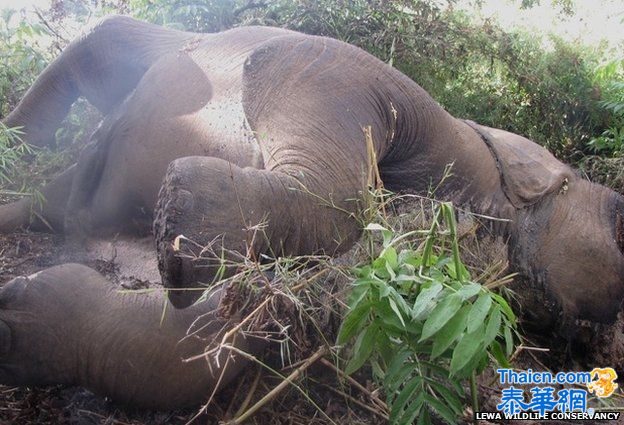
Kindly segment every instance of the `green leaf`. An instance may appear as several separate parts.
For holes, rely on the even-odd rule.
[[[422,381],[422,377],[418,376],[415,376],[407,382],[399,394],[394,400],[391,404],[391,410],[389,419],[391,423],[395,423],[395,420],[400,417],[409,400],[413,398],[414,394],[421,389]]]
[[[373,303],[369,301],[360,304],[354,309],[350,310],[343,321],[338,337],[337,345],[341,345],[349,340],[361,329],[368,318]]]
[[[464,404],[462,403],[461,396],[449,388],[442,384],[430,378],[425,378],[428,383],[438,394],[442,396],[455,415],[461,414],[464,408]]]
[[[430,415],[427,409],[424,409],[418,418],[417,425],[429,425],[431,424]]]
[[[436,335],[431,353],[431,359],[433,360],[445,352],[451,345],[463,332],[466,327],[466,319],[470,311],[471,307],[470,305],[465,305],[452,317]]]
[[[421,392],[416,398],[415,400],[408,405],[402,415],[396,423],[399,424],[412,424],[416,418],[419,414],[424,404],[425,397],[425,393]]]
[[[428,361],[424,360],[420,362],[424,366],[425,366],[433,372],[435,372],[438,376],[442,378],[446,381],[450,379],[450,375],[448,370],[438,364]],[[461,390],[461,386],[458,390],[458,391]]]
[[[392,379],[393,375],[398,372],[398,371],[405,363],[411,354],[411,351],[405,347],[400,347],[397,351],[391,362],[388,364],[388,368],[386,374],[386,376]]]
[[[379,359],[371,356],[370,361],[371,368],[372,370],[373,378],[378,380],[384,378],[385,374],[384,370],[380,364]]]
[[[385,331],[385,332],[399,336],[405,331],[405,327],[395,312],[390,306],[388,297],[380,301],[376,306],[377,314]]]
[[[506,300],[504,298],[497,294],[492,293],[491,295],[494,300],[499,304],[503,312],[512,323],[516,323],[516,317],[513,311],[510,307]]]
[[[501,325],[502,317],[499,305],[492,306],[492,309],[488,321],[485,333],[484,340],[484,346],[488,347],[498,334]]]
[[[368,279],[359,279],[354,282],[351,292],[348,297],[348,302],[350,309],[355,309],[362,300],[368,295],[371,285],[372,280]]]
[[[381,231],[383,236],[384,241],[383,244],[384,246],[388,246],[388,245],[392,239],[393,234],[391,230],[389,230],[377,223],[369,223],[364,229],[364,230],[373,231]]]
[[[463,368],[475,355],[479,350],[483,348],[482,345],[484,332],[483,328],[478,328],[474,333],[465,333],[453,351],[450,367],[451,372],[453,374]]]
[[[477,299],[471,308],[470,313],[467,320],[467,332],[470,333],[474,332],[477,328],[484,325],[484,321],[490,309],[492,303],[492,299],[488,293],[482,293]]]
[[[405,316],[409,317],[411,313],[411,309],[408,305],[405,300],[405,297],[398,292],[394,287],[391,287],[390,296],[396,303],[403,316]]]
[[[506,353],[508,357],[511,356],[514,350],[514,343],[510,327],[506,326],[504,328],[505,345],[506,347]]]
[[[456,292],[461,296],[462,300],[466,300],[478,294],[483,288],[481,285],[475,283],[472,283],[464,285]]]
[[[495,341],[492,342],[491,347],[491,352],[494,357],[498,363],[500,367],[505,368],[511,368],[511,366],[507,358],[504,353],[502,348],[499,342],[495,340]]]
[[[425,400],[429,406],[433,407],[437,414],[446,422],[451,425],[457,424],[457,415],[446,405],[439,400],[429,394],[425,394]]]
[[[480,350],[467,362],[465,366],[454,374],[455,378],[462,379],[468,378],[474,371],[478,375],[482,370],[481,365],[489,359],[487,352]]]
[[[391,308],[395,313],[401,322],[401,323],[405,328],[405,323],[403,319],[402,315],[398,308],[396,303],[393,298],[388,298],[389,304]]]
[[[442,291],[443,287],[439,282],[433,282],[431,285],[421,290],[416,299],[412,311],[412,319],[418,320],[420,315],[426,311],[430,304],[432,300],[436,298],[438,294]]]
[[[444,298],[433,310],[425,322],[420,342],[432,336],[444,326],[462,306],[462,298],[455,293]]]
[[[394,394],[399,387],[408,379],[408,377],[412,376],[415,369],[414,365],[411,363],[405,363],[401,369],[397,373],[393,375],[393,379],[386,382],[384,380],[386,391],[389,397]]]
[[[358,370],[366,361],[371,356],[379,329],[378,324],[374,321],[371,325],[366,328],[357,338],[353,348],[353,355],[345,369],[345,373],[349,375]]]
[[[384,363],[384,364],[388,364],[394,358],[396,350],[395,346],[390,339],[390,334],[389,336],[385,329],[381,328],[379,332],[377,332],[377,336],[375,344],[376,350],[379,354]],[[377,319],[376,321],[381,324],[381,320]],[[384,373],[380,376],[385,376],[385,371]]]
[[[398,256],[397,252],[395,248],[391,246],[389,246],[384,249],[380,255],[380,257],[384,258],[386,261],[387,266],[392,267],[390,268],[395,269],[398,265]]]

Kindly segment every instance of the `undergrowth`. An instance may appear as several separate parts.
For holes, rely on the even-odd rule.
[[[373,248],[376,234],[381,234],[383,240],[381,250],[374,254],[371,262],[352,268],[355,276],[348,302],[349,311],[343,321],[338,339],[340,345],[354,341],[345,370],[350,375],[368,363],[377,382],[383,387],[391,423],[408,424],[418,419],[418,423],[431,423],[430,411],[452,425],[464,413],[466,400],[471,400],[473,409],[477,409],[476,402],[475,375],[479,373],[494,359],[501,365],[508,365],[507,357],[513,353],[516,317],[504,298],[473,280],[470,273],[461,260],[454,210],[450,203],[432,203],[433,215],[429,229],[417,230],[405,233],[396,233],[381,224],[373,223],[366,227]],[[471,383],[468,397],[462,383],[467,379]]]
[[[476,376],[494,361],[508,367],[508,358],[514,351],[516,317],[505,299],[493,290],[504,286],[510,278],[504,275],[503,268],[481,263],[489,272],[480,272],[477,279],[462,259],[461,244],[472,244],[477,238],[472,230],[459,231],[452,205],[426,198],[389,195],[375,188],[369,199],[376,200],[367,211],[365,235],[350,251],[337,259],[320,256],[262,258],[262,262],[247,255],[224,255],[216,245],[182,253],[204,264],[208,257],[228,268],[237,267],[237,273],[219,282],[227,289],[220,308],[221,316],[233,320],[230,330],[217,337],[198,358],[229,350],[258,364],[265,373],[277,379],[277,385],[264,391],[253,385],[254,395],[245,394],[231,403],[237,408],[220,418],[230,424],[237,424],[266,410],[269,402],[279,398],[291,388],[304,397],[326,423],[338,423],[324,412],[322,398],[335,393],[354,409],[364,410],[383,422],[406,425],[418,418],[419,423],[431,423],[433,415],[451,424],[469,416],[470,409],[477,409]],[[245,354],[232,345],[238,332],[272,342],[271,354],[263,357]],[[308,370],[313,363],[320,363],[334,372],[343,384],[325,385],[325,396],[310,391],[320,379]],[[410,212],[406,215],[396,212],[400,203]],[[357,390],[359,398],[352,395],[340,385]],[[373,379],[372,390],[359,382]],[[264,226],[255,226],[261,234]],[[180,247],[194,247],[191,242]],[[209,402],[200,411],[207,411]]]

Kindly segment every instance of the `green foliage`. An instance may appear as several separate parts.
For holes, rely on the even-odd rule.
[[[596,82],[602,86],[602,100],[598,102],[600,106],[613,112],[617,116],[624,117],[624,58],[615,58],[597,67],[595,74]]]
[[[18,161],[24,155],[32,153],[32,149],[26,144],[21,142],[21,135],[24,133],[18,128],[7,128],[4,124],[0,123],[0,184],[11,182],[11,169],[14,163]]]
[[[8,25],[16,12],[5,9],[0,11],[0,117],[6,116],[16,105],[35,79],[48,63],[48,53],[38,45],[38,38],[47,33],[42,25],[21,21],[15,26]]]
[[[203,1],[189,0],[160,1],[156,2],[143,0],[130,0],[127,7],[135,17],[172,28],[197,32],[214,32],[223,30],[233,27],[237,22],[239,15],[249,9],[256,7],[255,3],[246,1],[226,0],[207,0]],[[257,5],[264,5],[263,2]]]
[[[4,124],[0,123],[0,188],[7,187],[16,187],[14,179],[17,173],[18,164],[23,164],[23,157],[33,154],[34,150],[20,139],[23,133],[19,128],[7,128]],[[15,190],[5,189],[0,190],[0,199],[11,199],[22,196],[33,196],[36,202],[44,202],[43,197],[39,191],[23,184]]]
[[[617,127],[611,127],[603,132],[600,136],[593,138],[588,144],[593,149],[595,153],[612,156],[620,156],[624,151],[624,127],[619,128]]]
[[[599,106],[612,114],[609,128],[603,131],[600,136],[592,138],[588,144],[594,152],[594,153],[609,157],[621,156],[624,152],[624,59],[618,58],[609,61],[603,64],[596,69],[595,76],[596,83],[602,87],[602,91],[601,96],[602,100],[598,102]]]
[[[53,22],[61,24],[64,18],[82,20],[89,14],[124,13],[168,27],[201,32],[211,32],[249,24],[280,26],[312,34],[331,36],[359,46],[401,70],[421,85],[453,115],[522,134],[551,149],[559,158],[575,163],[581,161],[584,155],[597,152],[603,155],[619,155],[619,149],[615,129],[621,135],[624,96],[620,58],[598,67],[606,54],[599,49],[591,49],[560,39],[543,40],[541,35],[511,32],[490,21],[480,24],[458,8],[429,0],[264,0],[129,0],[108,2],[66,2],[49,12]],[[36,38],[45,31],[44,25],[23,23],[16,28],[8,29],[8,12],[5,12],[4,23],[0,23],[0,54],[4,66],[0,68],[0,97],[2,101],[0,115],[4,116],[16,103],[50,57],[50,51],[36,45]],[[568,0],[554,0],[550,3],[564,15],[574,14],[574,3]],[[62,139],[76,139],[77,125],[70,123],[71,131]],[[531,7],[537,2],[518,0],[525,7]]]
[[[469,272],[460,259],[454,212],[451,204],[443,203],[436,209],[430,230],[424,232],[425,240],[416,248],[411,244],[415,236],[424,234],[421,230],[398,236],[379,224],[370,224],[367,228],[368,232],[381,233],[383,240],[382,249],[370,263],[355,269],[356,278],[349,299],[349,312],[344,319],[338,338],[339,345],[354,341],[346,368],[348,374],[355,372],[368,362],[376,378],[383,386],[390,411],[390,422],[398,424],[412,423],[418,416],[423,423],[429,423],[429,413],[434,413],[448,423],[455,424],[464,407],[466,395],[461,384],[463,379],[472,379],[488,365],[491,358],[505,366],[514,348],[513,334],[516,324],[516,317],[505,299],[473,281]],[[444,220],[447,230],[439,229]]]

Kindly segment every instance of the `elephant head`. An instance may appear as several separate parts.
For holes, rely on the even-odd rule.
[[[615,320],[624,298],[624,198],[612,190],[579,177],[572,169],[559,161],[544,148],[523,137],[504,131],[471,124],[488,145],[497,161],[503,190],[508,202],[512,205],[511,222],[506,233],[510,236],[509,252],[512,267],[525,277],[535,291],[540,292],[545,312],[540,316],[555,320],[562,311],[561,331],[570,332],[573,320],[580,319],[609,324]]]

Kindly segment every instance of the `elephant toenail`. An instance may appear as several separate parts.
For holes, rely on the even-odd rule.
[[[8,325],[4,322],[0,320],[0,357],[8,355],[10,351],[11,347],[11,331]]]

